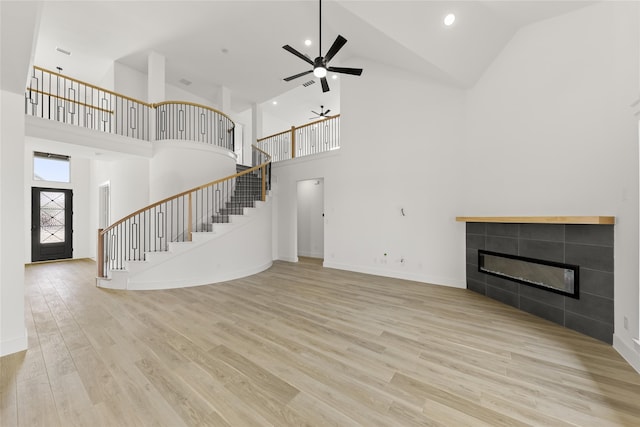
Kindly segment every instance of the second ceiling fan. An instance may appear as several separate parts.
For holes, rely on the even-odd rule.
[[[328,71],[345,74],[361,76],[363,70],[360,68],[332,67],[327,65],[329,62],[344,45],[348,41],[339,34],[336,39],[324,57],[322,55],[322,0],[319,0],[319,56],[312,60],[308,56],[303,54],[289,45],[282,46],[284,49],[298,57],[313,66],[312,70],[305,71],[283,79],[289,81],[311,73],[320,79],[323,93],[330,90],[326,77]]]

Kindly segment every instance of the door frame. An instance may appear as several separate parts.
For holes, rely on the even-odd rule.
[[[31,202],[31,262],[48,261],[62,259],[71,259],[73,256],[73,190],[64,188],[36,187],[32,187]],[[40,194],[47,191],[56,192],[61,192],[65,194],[65,241],[61,245],[60,243],[44,244],[40,243]],[[50,249],[55,248],[60,250],[49,255],[43,254],[43,247]]]

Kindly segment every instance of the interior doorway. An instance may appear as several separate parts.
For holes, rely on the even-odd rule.
[[[107,183],[100,185],[98,189],[98,228],[103,229],[107,228],[110,224],[110,184],[108,181]]]
[[[317,178],[297,182],[297,253],[298,257],[307,257],[319,259],[324,259],[324,178]]]
[[[69,189],[61,189],[32,187],[32,213],[31,242],[32,262],[72,258],[73,249],[72,240],[72,204],[73,192]]]

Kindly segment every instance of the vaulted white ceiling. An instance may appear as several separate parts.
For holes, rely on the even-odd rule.
[[[296,88],[309,79],[305,77],[286,83],[283,78],[310,68],[304,62],[282,49],[286,43],[313,57],[318,55],[318,1],[251,1],[44,1],[37,41],[34,64],[49,68],[62,67],[65,74],[90,82],[100,81],[115,61],[146,73],[147,56],[151,50],[165,56],[167,82],[214,101],[222,85],[228,87],[232,95],[232,109],[238,113],[254,103],[263,103]],[[323,54],[339,33],[349,41],[332,61],[332,66],[356,65],[359,58],[386,63],[443,83],[463,88],[472,86],[519,28],[588,5],[593,1],[392,1],[324,0],[323,5]],[[458,18],[453,26],[445,27],[442,22],[444,14],[454,12]],[[304,89],[318,94],[316,109],[323,102],[319,83]],[[71,51],[71,57],[57,52],[56,46]],[[302,43],[307,37],[315,43],[308,48]],[[181,78],[194,82],[189,86],[181,85]],[[358,77],[340,76],[345,80]]]

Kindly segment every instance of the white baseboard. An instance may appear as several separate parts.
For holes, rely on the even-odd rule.
[[[26,329],[25,328],[24,336],[16,338],[3,341],[0,342],[0,357],[8,355],[22,351],[27,350],[28,346],[28,342]]]
[[[632,346],[627,345],[621,338],[614,334],[613,339],[613,348],[633,367],[636,371],[640,373],[640,342],[634,342]]]
[[[450,278],[435,277],[408,272],[390,270],[366,266],[357,266],[346,264],[337,263],[325,260],[323,263],[323,267],[356,272],[380,276],[420,282],[437,285],[459,288],[466,288],[466,282],[464,279],[461,283],[457,283],[461,281]]]
[[[286,256],[284,257],[280,257],[277,259],[288,262],[293,262],[297,263],[299,260],[297,256],[293,257]]]
[[[313,252],[299,251],[298,256],[308,257],[313,258],[323,258],[325,254],[321,253]]]

